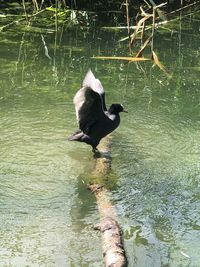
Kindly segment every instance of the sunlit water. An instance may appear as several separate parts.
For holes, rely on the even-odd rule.
[[[66,139],[77,127],[72,99],[88,68],[92,69],[101,80],[106,90],[108,103],[122,102],[130,112],[121,116],[121,125],[112,136],[111,154],[112,158],[112,168],[110,178],[113,199],[124,234],[126,249],[130,266],[145,267],[155,266],[186,267],[200,267],[200,214],[199,210],[200,200],[199,175],[200,163],[200,133],[199,110],[200,106],[199,81],[199,46],[200,42],[198,21],[191,22],[187,16],[178,26],[177,31],[173,33],[166,31],[157,35],[155,42],[155,50],[173,78],[169,79],[163,72],[149,62],[141,64],[91,60],[92,55],[126,55],[127,51],[126,43],[119,45],[118,41],[124,34],[97,32],[82,33],[75,30],[58,36],[56,49],[54,34],[47,34],[43,37],[39,34],[9,31],[1,34],[0,65],[1,82],[0,87],[0,225],[0,266],[103,266],[100,234],[93,229],[93,225],[99,222],[99,217],[95,199],[87,189],[86,183],[95,163],[90,147],[84,144],[70,142]],[[43,39],[45,40],[50,58],[45,55]],[[183,22],[188,24],[189,28],[185,29]]]

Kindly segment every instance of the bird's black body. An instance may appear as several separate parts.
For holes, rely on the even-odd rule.
[[[92,146],[93,150],[95,150],[101,139],[113,131],[119,126],[120,120],[119,112],[125,111],[121,104],[112,104],[108,110],[106,109],[105,100],[105,93],[100,81],[95,78],[91,70],[89,70],[85,77],[83,82],[83,86],[76,94],[74,98],[74,102],[75,106],[77,119],[79,124],[79,130],[69,137],[69,140],[73,141],[77,141],[84,142]]]

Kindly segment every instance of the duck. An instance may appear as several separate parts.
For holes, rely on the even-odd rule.
[[[119,126],[120,122],[120,112],[128,112],[124,108],[122,104],[112,104],[107,110],[105,100],[105,92],[103,87],[99,79],[95,78],[93,72],[89,69],[82,83],[82,87],[76,93],[73,99],[74,107],[75,105],[76,118],[78,123],[79,129],[74,132],[68,139],[71,141],[76,141],[85,143],[92,146],[92,152],[99,152],[97,147],[101,140],[103,138],[115,130]]]

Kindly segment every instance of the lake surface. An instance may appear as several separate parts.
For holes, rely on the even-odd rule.
[[[200,112],[200,52],[199,13],[193,16],[187,16],[171,25],[171,31],[166,27],[158,31],[154,43],[156,53],[172,77],[171,79],[157,67],[152,67],[152,61],[138,64],[119,61],[100,61],[90,58],[94,56],[128,56],[127,43],[118,43],[122,37],[126,36],[126,32],[109,32],[102,30],[63,29],[56,36],[54,32],[45,33],[29,32],[12,28],[0,34],[0,73],[1,77],[0,92],[0,266],[60,266],[103,266],[100,234],[92,228],[100,220],[95,198],[87,188],[88,179],[94,168],[95,161],[90,147],[84,144],[67,141],[67,137],[77,129],[75,114],[72,98],[79,87],[89,67],[101,81],[106,91],[107,103],[120,102],[128,109],[129,113],[121,115],[121,125],[112,135],[111,151],[112,165],[109,180],[112,196],[124,234],[125,246],[130,266],[139,267],[196,267],[200,265]]]

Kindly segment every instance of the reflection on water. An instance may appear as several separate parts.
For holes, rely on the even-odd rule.
[[[183,30],[173,34],[164,31],[157,35],[155,42],[160,57],[173,75],[173,79],[169,80],[158,68],[151,68],[150,62],[139,65],[105,61],[96,62],[89,57],[95,55],[110,55],[112,46],[116,50],[116,54],[126,54],[126,44],[118,46],[120,35],[103,32],[86,32],[84,36],[79,36],[80,32],[65,32],[56,48],[53,34],[46,35],[10,32],[2,33],[1,37],[0,62],[1,83],[0,88],[0,203],[0,266],[102,266],[101,247],[99,234],[92,229],[99,219],[95,200],[86,185],[90,179],[94,164],[94,159],[89,146],[79,143],[68,142],[66,137],[77,129],[72,98],[88,68],[91,67],[105,87],[108,103],[121,101],[130,112],[122,115],[122,121],[118,130],[113,134],[111,150],[112,162],[112,170],[106,179],[113,191],[113,200],[116,205],[123,230],[130,266],[164,266],[185,266],[196,267],[200,265],[199,249],[200,231],[199,203],[200,205],[199,183],[200,128],[199,117],[199,74],[198,70],[199,54],[199,32],[195,22],[189,22],[193,31]],[[45,56],[43,43],[44,39],[48,49],[50,58]]]

